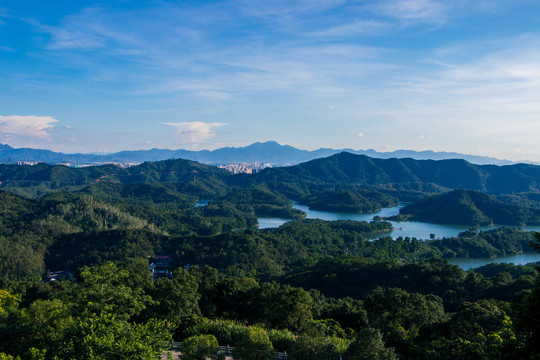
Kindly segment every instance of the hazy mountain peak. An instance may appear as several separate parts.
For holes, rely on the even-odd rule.
[[[16,163],[22,161],[38,161],[53,164],[60,163],[83,164],[91,164],[96,165],[110,162],[123,163],[141,163],[147,161],[157,161],[175,158],[181,158],[211,164],[250,163],[258,162],[263,163],[269,163],[275,166],[296,164],[319,158],[326,157],[340,153],[347,153],[384,159],[395,158],[410,158],[418,160],[434,160],[463,159],[471,163],[481,165],[489,164],[502,165],[512,164],[512,162],[487,157],[455,153],[426,151],[398,150],[391,152],[378,152],[372,149],[366,150],[340,149],[320,148],[313,151],[299,149],[289,145],[282,145],[275,141],[268,141],[264,142],[256,142],[244,147],[225,147],[211,151],[207,150],[195,151],[178,149],[174,150],[164,149],[136,150],[127,150],[110,154],[66,154],[54,152],[48,150],[30,149],[15,149],[7,145],[0,144],[0,150],[7,150],[0,153],[0,163]]]

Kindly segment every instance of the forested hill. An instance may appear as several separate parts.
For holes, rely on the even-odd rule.
[[[170,183],[196,181],[203,182],[209,186],[222,186],[225,178],[231,176],[231,172],[214,167],[183,159],[174,159],[156,162],[146,162],[140,165],[124,169],[113,165],[106,165],[76,168],[67,167],[62,165],[50,165],[42,163],[33,166],[5,165],[0,165],[0,181],[2,187],[25,186],[37,185],[41,182],[53,187],[81,185],[93,182],[112,182],[128,184],[166,182]]]
[[[415,221],[423,221],[435,223],[467,225],[473,226],[480,225],[491,225],[495,224],[520,226],[529,225],[536,225],[540,224],[540,210],[512,205],[506,204],[489,195],[480,192],[468,190],[455,190],[447,193],[430,197],[408,205],[400,210],[400,217]]]
[[[314,160],[294,166],[283,168],[273,168],[267,169],[256,175],[257,180],[278,183],[294,182],[298,184],[352,184],[368,186],[407,186],[424,184],[430,184],[448,189],[470,189],[494,194],[535,191],[540,191],[540,166],[525,164],[508,165],[504,166],[486,165],[475,165],[463,160],[440,160],[388,159],[378,159],[344,152],[326,158]]]
[[[418,199],[457,187],[507,192],[504,205],[491,195],[470,190],[456,190],[442,197],[431,198],[422,206],[433,213],[450,203],[449,217],[464,212],[461,203],[473,210],[472,216],[497,222],[498,215],[520,220],[519,205],[540,209],[540,194],[537,190],[539,167],[525,165],[482,167],[459,161],[380,160],[344,153],[292,167],[270,169],[254,175],[239,175],[186,160],[151,162],[126,169],[114,166],[75,168],[40,164],[33,166],[0,166],[0,224],[0,360],[15,359],[158,359],[171,340],[180,341],[183,359],[215,358],[219,344],[236,347],[233,356],[238,359],[275,359],[275,351],[286,352],[290,360],[315,359],[433,359],[476,359],[481,360],[538,359],[540,281],[536,267],[494,264],[466,272],[440,258],[459,257],[491,257],[532,252],[531,243],[540,249],[540,235],[513,228],[461,232],[457,237],[422,241],[416,238],[386,236],[394,225],[378,217],[368,221],[303,219],[307,214],[292,207],[293,194],[310,206],[338,211],[369,211],[394,205],[406,195]],[[276,228],[255,230],[260,216],[296,219]],[[164,270],[157,267],[164,254],[172,261]],[[61,270],[67,282],[49,272],[42,281],[45,272]]]
[[[215,193],[217,189],[224,189],[233,185],[242,187],[265,183],[270,187],[289,196],[308,194],[336,186],[372,186],[397,190],[414,189],[424,193],[439,193],[454,189],[468,189],[495,194],[506,194],[528,192],[538,192],[540,188],[540,166],[523,164],[501,166],[489,165],[475,165],[463,160],[447,160],[379,159],[344,152],[326,158],[314,160],[290,167],[268,168],[257,174],[251,175],[233,175],[225,170],[191,161],[179,159],[145,163],[125,169],[112,165],[78,168],[40,164],[32,166],[0,165],[0,187],[27,187],[43,184],[49,188],[83,185],[94,182],[114,182],[126,184],[147,183],[181,183],[208,193]]]

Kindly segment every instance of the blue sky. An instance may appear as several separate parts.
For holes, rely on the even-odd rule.
[[[16,147],[34,147],[66,152],[110,152],[122,150],[158,148],[213,149],[226,146],[244,146],[256,141],[273,140],[308,150],[323,147],[386,150],[402,149],[452,151],[516,160],[540,160],[540,1],[457,0],[451,1],[419,0],[343,1],[338,0],[284,1],[85,1],[31,1],[0,1],[0,142]]]

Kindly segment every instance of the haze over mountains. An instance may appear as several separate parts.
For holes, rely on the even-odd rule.
[[[460,159],[447,160],[379,159],[343,152],[328,157],[309,161],[295,166],[268,168],[256,174],[248,176],[234,176],[228,171],[188,160],[176,159],[145,163],[125,169],[112,165],[78,168],[40,164],[34,166],[0,165],[0,181],[2,187],[31,186],[41,182],[52,183],[56,188],[68,185],[82,185],[94,182],[117,182],[126,184],[143,183],[175,183],[179,182],[183,184],[208,182],[212,187],[235,186],[246,186],[264,183],[286,195],[293,197],[304,189],[316,189],[343,185],[374,186],[388,188],[417,188],[423,192],[440,193],[453,189],[469,189],[494,194],[511,194],[540,191],[540,165],[518,164],[501,166],[487,165],[476,165]]]
[[[155,162],[147,162],[134,166],[123,168],[111,164],[76,168],[42,163],[32,166],[0,164],[0,188],[28,198],[38,198],[56,193],[87,194],[101,200],[137,199],[153,203],[172,202],[183,209],[192,208],[197,199],[214,199],[214,203],[235,203],[242,209],[250,209],[250,224],[256,224],[255,215],[291,218],[302,217],[290,205],[290,199],[323,211],[374,212],[382,207],[395,206],[399,200],[412,203],[399,214],[407,219],[439,223],[474,225],[502,224],[519,226],[540,224],[540,166],[531,164],[497,165],[476,165],[461,159],[440,160],[382,159],[342,152],[325,158],[317,159],[292,166],[267,168],[255,174],[234,174],[218,167],[183,159],[172,159]]]
[[[75,165],[94,165],[108,163],[141,163],[147,161],[158,161],[179,158],[210,164],[250,163],[260,162],[274,165],[292,165],[323,157],[327,157],[344,151],[354,154],[386,159],[391,158],[411,158],[419,160],[430,159],[434,160],[455,159],[464,159],[471,163],[481,165],[491,164],[500,165],[508,165],[514,162],[488,157],[448,152],[401,150],[390,152],[379,152],[371,149],[363,150],[322,148],[312,151],[298,149],[289,145],[282,145],[273,141],[263,142],[257,142],[245,147],[226,147],[214,150],[203,150],[199,151],[159,149],[125,151],[109,154],[65,154],[47,150],[27,148],[13,148],[8,145],[0,145],[0,163],[37,162],[43,162],[51,164],[68,163]]]

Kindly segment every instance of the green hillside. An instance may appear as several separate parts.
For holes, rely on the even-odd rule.
[[[298,200],[307,205],[312,209],[318,210],[344,212],[363,213],[375,212],[384,207],[397,206],[398,200],[396,197],[385,194],[373,188],[363,187],[347,187],[334,190],[324,190],[302,198]]]
[[[264,181],[285,188],[290,187],[294,192],[294,182],[299,190],[306,187],[322,186],[326,184],[354,184],[366,186],[380,186],[396,188],[405,184],[433,184],[441,188],[454,189],[462,188],[486,192],[494,194],[532,191],[538,192],[540,188],[540,166],[524,164],[501,166],[488,165],[482,166],[472,164],[464,160],[446,160],[380,159],[346,153],[341,153],[326,158],[314,160],[291,167],[266,169],[254,177],[259,181]]]
[[[150,175],[148,182],[128,183],[101,181],[75,187],[61,187],[40,199],[30,199],[0,190],[0,359],[156,359],[171,339],[182,342],[181,353],[190,355],[211,342],[204,358],[215,358],[217,344],[236,346],[234,356],[245,358],[266,351],[265,359],[275,359],[274,351],[287,352],[288,359],[354,359],[358,351],[365,351],[365,360],[380,352],[385,358],[420,359],[429,353],[432,359],[532,359],[537,336],[527,319],[534,315],[540,287],[534,266],[494,265],[466,272],[440,258],[456,256],[489,257],[534,251],[527,245],[536,239],[533,233],[508,228],[482,232],[467,231],[454,238],[423,241],[407,238],[392,239],[384,234],[393,227],[387,221],[329,221],[305,219],[289,222],[278,228],[257,231],[255,214],[283,212],[294,218],[289,197],[265,184],[249,183],[253,177],[232,177],[232,184],[206,179],[215,197],[205,206],[193,207],[200,193],[183,192],[183,182],[162,182],[160,175]],[[395,201],[385,189],[350,185],[330,188],[316,183],[306,187],[312,200],[334,200],[328,204],[375,204],[378,200]],[[468,190],[450,192],[458,202],[476,210],[468,215],[480,219],[517,214],[516,206],[505,205],[491,196]],[[171,255],[173,278],[152,279],[148,264],[160,254]],[[44,272],[69,269],[71,281],[41,282]],[[408,183],[400,190],[421,193],[435,185]],[[367,240],[374,233],[381,235],[376,241]],[[522,199],[536,199],[529,193]],[[249,178],[247,187],[239,184]]]
[[[0,187],[7,188],[18,188],[20,192],[27,191],[29,195],[33,195],[32,188],[41,185],[43,193],[47,188],[51,191],[64,187],[78,187],[96,183],[118,183],[127,184],[150,183],[176,183],[176,191],[187,192],[193,195],[209,196],[224,193],[228,187],[225,182],[232,174],[225,170],[191,161],[178,159],[156,162],[148,162],[125,169],[112,165],[93,166],[80,168],[73,168],[60,165],[49,165],[41,163],[33,166],[6,165],[0,164]]]
[[[174,184],[173,191],[208,198],[224,195],[232,190],[262,184],[292,199],[299,200],[313,196],[309,201],[315,205],[318,197],[329,191],[335,191],[337,186],[348,192],[359,186],[373,188],[390,196],[399,197],[401,201],[412,201],[428,195],[438,194],[454,189],[469,189],[497,195],[502,194],[537,193],[540,189],[540,166],[523,164],[504,166],[488,165],[484,166],[474,165],[464,160],[446,160],[378,159],[347,153],[341,153],[325,158],[311,161],[290,167],[268,168],[256,174],[248,175],[244,174],[234,175],[219,168],[181,159],[145,163],[125,169],[110,165],[80,168],[72,168],[42,164],[32,166],[0,165],[0,187],[29,196],[39,196],[66,187],[70,191],[95,183],[115,183],[130,184],[151,183]],[[357,210],[363,208],[356,203]]]
[[[476,226],[499,224],[502,225],[512,225],[519,226],[540,224],[540,210],[506,204],[489,195],[477,191],[467,190],[455,190],[447,193],[430,197],[408,205],[401,209],[398,217],[414,221],[421,221],[444,224],[454,224]]]

